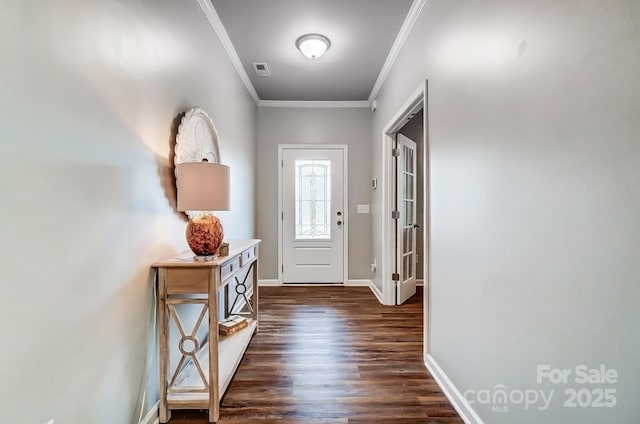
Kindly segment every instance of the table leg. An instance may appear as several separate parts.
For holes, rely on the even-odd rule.
[[[256,259],[253,269],[253,277],[252,281],[253,285],[253,294],[251,299],[252,309],[252,317],[256,324],[256,333],[259,329],[259,321],[258,316],[259,318],[258,309],[259,296],[258,281],[258,265],[259,261]]]
[[[218,331],[218,308],[217,289],[219,284],[216,271],[212,270],[210,277],[208,298],[209,302],[209,394],[209,422],[217,422],[220,414],[219,401],[220,397],[219,390],[218,366],[219,362],[218,346],[219,342]]]
[[[166,287],[167,283],[167,276],[166,269],[160,268],[158,271],[158,299],[159,335],[159,367],[160,369],[159,382],[161,386],[159,404],[159,419],[160,423],[167,423],[171,417],[171,412],[168,408],[167,401],[167,396],[168,384],[167,380],[168,368],[168,343],[169,315],[167,309],[166,299],[167,293]]]

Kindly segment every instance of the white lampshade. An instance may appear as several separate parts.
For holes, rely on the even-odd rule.
[[[177,205],[178,211],[218,211],[229,210],[230,185],[229,182],[229,167],[224,165],[206,162],[190,162],[176,165]]]
[[[330,41],[327,37],[320,34],[307,34],[298,38],[296,42],[296,47],[307,57],[313,59],[317,59],[323,55],[327,51],[331,45]]]

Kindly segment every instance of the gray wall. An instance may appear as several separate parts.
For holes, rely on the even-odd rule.
[[[370,176],[370,166],[371,112],[367,109],[295,108],[282,108],[258,107],[258,140],[257,229],[258,237],[264,241],[260,251],[260,279],[278,279],[277,262],[278,253],[277,246],[278,236],[277,232],[278,152],[278,144],[344,144],[348,145],[349,231],[349,279],[371,279],[372,273],[368,270],[371,260],[371,222],[369,214],[356,214],[356,204],[369,204],[371,199]]]
[[[636,358],[640,345],[640,266],[640,72],[640,2],[633,0],[606,2],[594,0],[541,2],[428,0],[378,97],[378,110],[374,113],[372,171],[380,179],[382,129],[423,80],[429,78],[429,120],[431,155],[432,302],[432,355],[462,392],[504,385],[509,389],[556,389],[550,410],[543,412],[512,404],[507,413],[492,412],[491,405],[473,405],[486,423],[633,423],[639,418],[640,366]],[[552,386],[536,384],[536,367],[544,364],[567,369],[582,364],[615,368],[621,378],[613,387],[618,391],[616,408],[563,408],[564,390],[577,384]],[[378,233],[374,231],[374,255],[380,257],[382,250]],[[373,192],[374,212],[380,211],[381,193]],[[378,215],[374,215],[374,229],[380,226]]]
[[[146,349],[151,339],[149,327],[153,297],[150,263],[187,249],[184,239],[185,220],[176,212],[171,150],[173,118],[191,106],[200,105],[210,113],[219,131],[223,161],[231,167],[232,189],[231,212],[220,213],[228,239],[254,237],[255,185],[255,134],[256,108],[196,1],[150,0],[127,2],[113,0],[67,1],[50,2],[3,1],[0,12],[0,195],[3,207],[0,212],[0,318],[3,347],[0,351],[0,423],[41,424],[54,417],[56,423],[137,423],[147,357],[156,357]],[[157,400],[157,383],[151,382],[147,408]],[[157,375],[155,361],[150,364],[151,380]]]

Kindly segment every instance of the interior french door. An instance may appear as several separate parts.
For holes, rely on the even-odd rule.
[[[344,279],[344,249],[345,225],[344,196],[344,148],[288,148],[282,148],[281,196],[282,200],[282,260],[281,267],[283,283],[342,283]]]
[[[396,179],[396,209],[399,213],[396,220],[396,275],[398,279],[396,289],[396,304],[400,305],[405,302],[416,293],[416,231],[418,227],[417,222],[417,166],[416,143],[402,134],[397,134]]]

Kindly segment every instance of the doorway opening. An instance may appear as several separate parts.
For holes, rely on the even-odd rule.
[[[385,304],[392,305],[401,304],[416,293],[416,285],[422,280],[424,288],[423,293],[425,344],[425,352],[428,352],[429,329],[430,257],[429,160],[428,117],[428,81],[424,81],[412,94],[384,128],[382,138],[382,165],[383,169],[382,188],[382,217],[383,227],[382,240],[383,254],[381,271],[382,275],[382,298]]]

